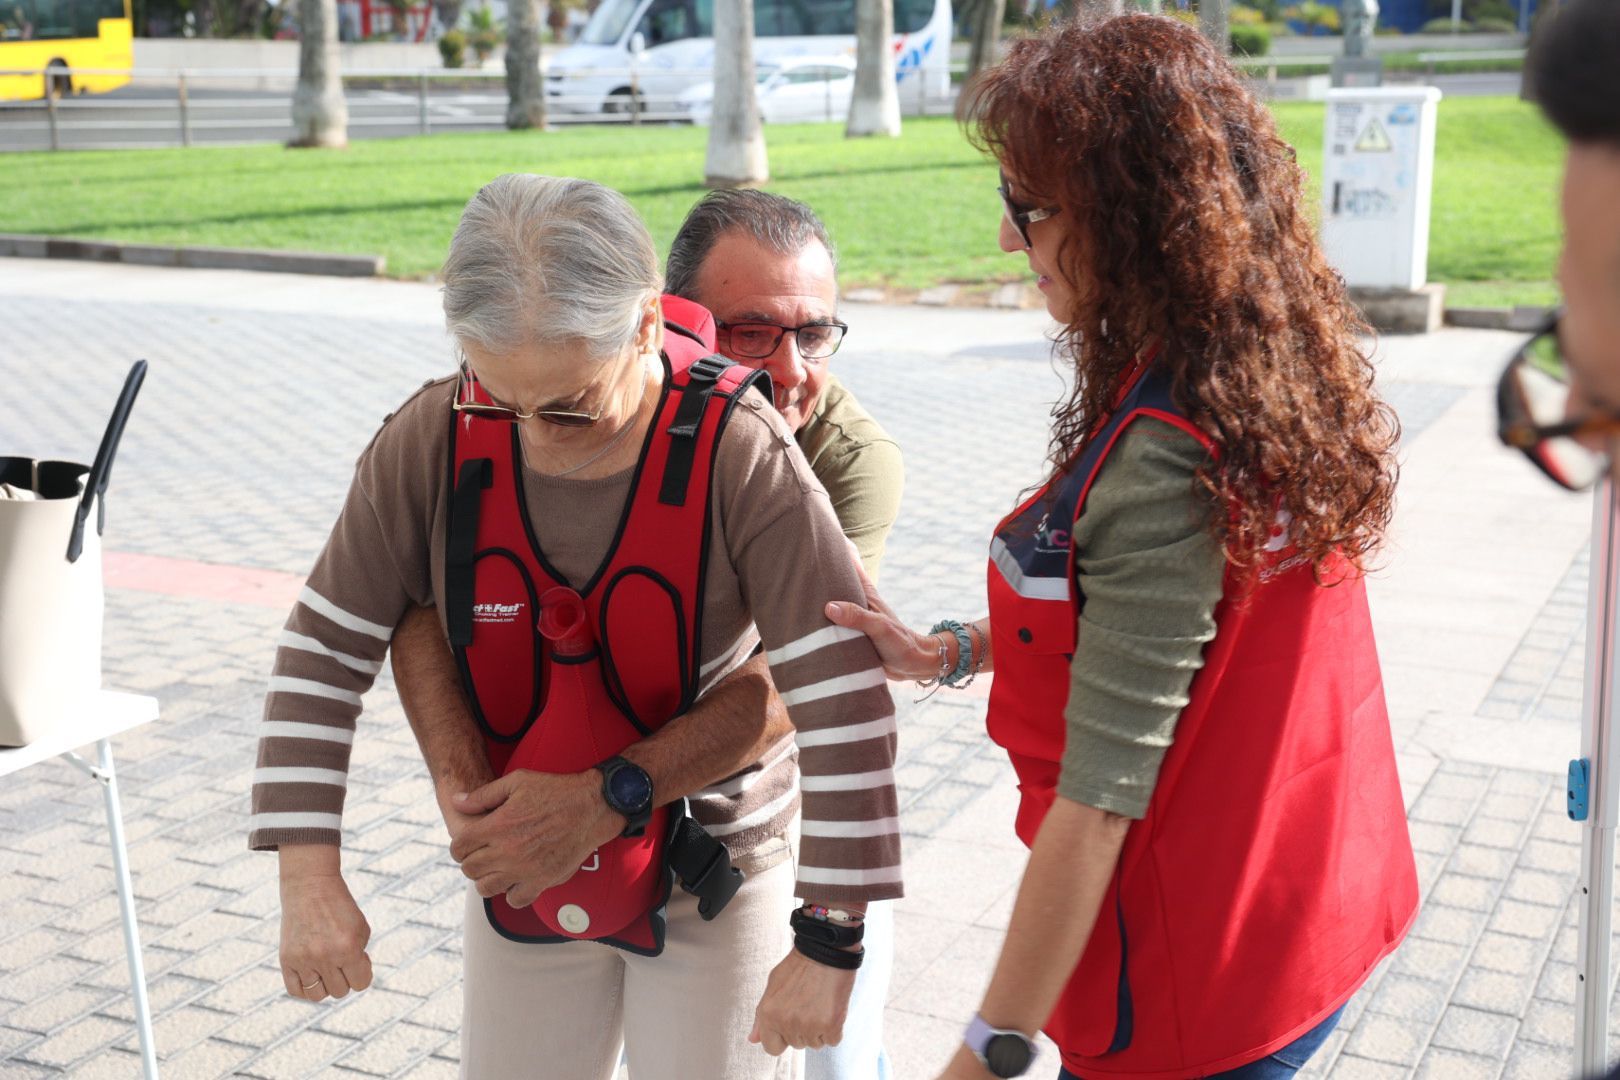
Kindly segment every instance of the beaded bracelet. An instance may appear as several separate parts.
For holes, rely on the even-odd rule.
[[[945,641],[939,639],[936,643],[938,648],[940,665],[938,673],[932,678],[927,680],[916,680],[915,684],[919,689],[928,691],[919,697],[914,699],[914,704],[923,702],[933,695],[941,685],[945,685],[946,678],[952,670]]]

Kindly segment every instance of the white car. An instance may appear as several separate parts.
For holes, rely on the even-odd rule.
[[[808,56],[786,58],[756,67],[756,99],[762,120],[767,123],[842,121],[848,116],[854,85],[855,62],[847,56]],[[676,111],[688,114],[694,124],[707,125],[713,116],[714,85],[712,81],[695,85],[677,95]]]

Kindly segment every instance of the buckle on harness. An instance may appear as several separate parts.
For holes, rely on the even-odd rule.
[[[705,921],[710,921],[724,910],[741,886],[745,878],[743,872],[731,865],[729,853],[723,844],[714,841],[715,852],[706,867],[700,872],[695,881],[680,880],[681,889],[699,898],[698,912]]]
[[[670,842],[668,860],[683,891],[699,898],[698,912],[705,921],[713,920],[727,906],[744,881],[744,872],[732,866],[728,848],[687,815],[679,823]]]

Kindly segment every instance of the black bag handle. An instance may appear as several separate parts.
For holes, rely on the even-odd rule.
[[[147,371],[148,363],[142,358],[132,365],[101,441],[86,481],[85,491],[76,512],[67,552],[68,562],[76,562],[82,553],[84,532],[92,503],[99,499],[97,527],[98,536],[105,530],[105,497],[113,462],[131,410]]]

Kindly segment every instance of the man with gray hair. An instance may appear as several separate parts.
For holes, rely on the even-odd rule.
[[[666,266],[666,292],[701,304],[714,314],[721,354],[770,373],[776,407],[823,487],[868,576],[876,580],[887,536],[897,516],[904,478],[899,448],[827,368],[847,328],[838,320],[834,249],[823,223],[802,203],[760,191],[714,191],[694,206],[672,244]],[[793,729],[785,708],[772,688],[761,656],[733,675],[732,701],[749,701],[748,707],[715,707],[671,721],[664,744],[689,759],[648,769],[658,792],[692,791],[694,802],[727,787],[741,822],[778,816],[787,798],[796,808],[800,795],[792,760],[767,760]],[[863,944],[867,956],[857,975],[842,1040],[836,1047],[811,1049],[806,1062],[807,1080],[889,1080],[882,1048],[882,1019],[893,958],[893,903],[872,903],[869,908]],[[407,614],[393,638],[393,666],[400,697],[425,748],[436,730],[472,725],[435,612],[428,607]],[[447,822],[473,845],[489,840],[520,848],[523,836],[567,836],[563,822],[578,820],[588,809],[573,804],[579,796],[557,783],[554,796],[542,802],[539,784],[532,785],[528,805],[489,808],[456,800],[444,806]],[[516,880],[547,880],[589,855],[589,844],[534,844],[504,869]],[[481,816],[468,827],[468,814]]]

